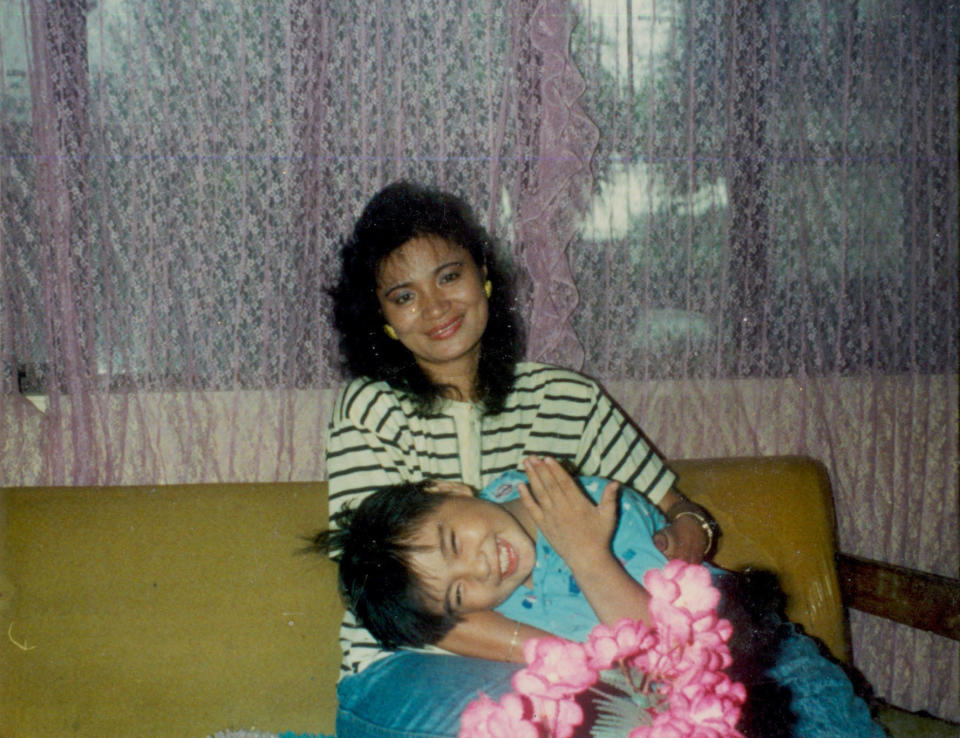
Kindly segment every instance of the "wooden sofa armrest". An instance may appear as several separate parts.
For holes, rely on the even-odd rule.
[[[838,573],[842,599],[847,607],[960,641],[960,580],[841,553],[837,557]]]

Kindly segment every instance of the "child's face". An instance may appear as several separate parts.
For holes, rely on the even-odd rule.
[[[460,614],[492,609],[507,599],[512,592],[529,578],[536,559],[535,542],[513,515],[500,505],[465,494],[456,494],[450,496],[425,518],[419,529],[409,542],[416,549],[411,558],[412,569],[421,581],[421,587],[433,612]]]

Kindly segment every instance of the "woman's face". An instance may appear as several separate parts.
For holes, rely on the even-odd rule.
[[[402,344],[411,351],[420,367],[433,381],[452,384],[469,397],[476,376],[481,340],[488,318],[488,302],[483,287],[485,272],[474,261],[467,249],[437,236],[427,236],[412,238],[390,253],[380,264],[377,276],[377,295],[385,321],[393,328]]]

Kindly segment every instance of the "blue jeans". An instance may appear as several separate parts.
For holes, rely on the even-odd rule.
[[[512,689],[511,678],[519,665],[449,655],[398,652],[373,664],[359,674],[341,680],[338,690],[337,738],[447,738],[457,736],[461,712],[482,691],[495,700]],[[821,655],[812,640],[790,628],[790,635],[782,642],[778,660],[767,675],[793,691],[792,711],[798,719],[791,734],[799,738],[883,738],[887,733],[872,720],[865,703],[854,695],[852,686],[841,668]]]
[[[797,719],[793,735],[799,738],[886,738],[888,732],[872,719],[867,704],[855,694],[852,684],[841,667],[821,654],[814,641],[793,627],[789,636],[782,642],[777,662],[767,675],[792,691],[791,709]]]
[[[482,691],[495,700],[512,690],[511,678],[520,665],[450,655],[397,652],[369,666],[359,674],[343,678],[338,686],[337,738],[444,738],[458,736],[461,712]]]

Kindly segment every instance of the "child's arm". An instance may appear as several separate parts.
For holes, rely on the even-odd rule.
[[[553,548],[569,566],[580,589],[601,622],[610,625],[623,618],[639,619],[649,623],[648,610],[649,594],[619,563],[612,552],[611,543],[616,526],[619,509],[617,484],[613,481],[606,487],[597,506],[586,496],[575,481],[553,458],[525,460],[524,465],[530,481],[529,487],[520,484],[520,495],[526,510]]]
[[[437,645],[442,648],[458,655],[518,663],[524,663],[523,652],[523,645],[527,639],[544,637],[552,634],[535,627],[513,621],[494,611],[485,611],[467,614]]]

